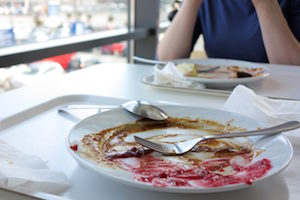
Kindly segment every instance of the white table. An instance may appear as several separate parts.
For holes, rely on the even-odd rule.
[[[287,169],[281,173],[249,188],[241,190],[214,194],[175,194],[156,192],[138,189],[117,183],[94,174],[89,171],[81,169],[66,151],[65,142],[65,136],[75,123],[57,114],[56,110],[52,109],[44,113],[11,128],[1,132],[1,137],[13,145],[17,146],[25,152],[37,155],[48,161],[51,168],[62,169],[74,184],[64,193],[59,196],[74,199],[93,199],[101,197],[101,199],[158,199],[264,199],[298,199],[300,194],[300,188],[289,187],[289,183],[299,182],[299,175],[295,173],[297,168],[300,169],[300,147],[295,147],[297,155]],[[181,104],[186,105],[220,109],[228,97],[213,95],[208,95],[156,89],[144,85],[139,81],[145,76],[151,74],[153,70],[152,66],[142,65],[111,63],[105,63],[65,75],[61,80],[54,83],[47,82],[19,89],[0,95],[0,120],[15,114],[17,115],[22,111],[57,97],[72,94],[89,94],[109,97],[103,101],[109,104],[117,104],[127,99],[135,99],[146,100],[153,103]],[[263,84],[260,88],[256,85],[252,86],[257,93],[280,98],[300,99],[300,81],[300,67],[274,65],[272,75]],[[0,199],[24,199],[24,196],[0,190]],[[39,140],[39,144],[31,145],[31,137]],[[86,198],[88,189],[94,191]],[[109,96],[113,97],[118,99],[110,100]],[[23,116],[24,119],[32,116]],[[278,77],[283,78],[278,82]]]

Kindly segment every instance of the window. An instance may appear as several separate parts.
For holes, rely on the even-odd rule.
[[[1,40],[0,47],[46,41],[54,39],[67,37],[114,29],[126,28],[128,21],[127,15],[128,7],[127,0],[115,0],[111,1],[105,0],[87,0],[83,1],[75,0],[48,0],[44,1],[34,0],[26,0],[4,1],[2,0],[0,4],[1,32]]]
[[[167,11],[171,9],[171,1],[147,0],[45,0],[41,1],[35,0],[16,0],[12,1],[4,0],[0,0],[0,67],[8,67],[14,65],[14,67],[21,65],[18,69],[23,69],[26,64],[30,71],[26,70],[28,74],[37,74],[37,66],[35,61],[54,62],[60,64],[65,72],[102,62],[114,61],[123,62],[128,62],[131,54],[150,57],[154,55],[158,30],[156,26],[158,17],[157,15],[160,4],[165,7],[162,10],[162,21],[166,21]],[[51,69],[57,66],[50,66],[46,64]],[[147,48],[143,47],[147,44]]]

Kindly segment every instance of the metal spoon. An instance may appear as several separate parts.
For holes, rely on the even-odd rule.
[[[133,58],[133,60],[148,64],[152,64],[156,65],[155,64],[165,65],[169,62],[167,61],[162,61],[150,59],[140,57],[136,56],[131,57]]]
[[[128,111],[129,112],[138,116],[153,120],[165,120],[169,117],[168,116],[164,111],[153,105],[145,101],[133,100],[134,101],[129,101],[121,105],[121,107]],[[58,109],[58,112],[61,112],[68,113],[69,110],[77,109],[97,109],[101,112],[101,109],[112,109],[120,106],[106,106],[88,105],[68,105]]]
[[[150,64],[165,65],[169,62],[175,62],[173,61],[161,61],[149,59],[135,56],[133,56],[133,60],[148,64]],[[205,68],[203,68],[203,66],[196,64],[195,63],[197,73],[205,73],[212,72],[220,68],[220,66],[209,66]],[[182,61],[182,63],[184,63],[187,61]],[[176,62],[176,64],[179,64],[179,62]]]
[[[145,101],[141,101],[138,100],[134,101],[130,101],[123,104],[122,105],[123,108],[132,113],[136,115],[141,116],[148,119],[156,120],[160,121],[161,120],[165,120],[169,117],[168,116],[164,111],[153,105],[152,105]]]

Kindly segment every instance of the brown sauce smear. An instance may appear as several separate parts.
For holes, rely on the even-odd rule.
[[[211,134],[221,134],[227,132],[244,130],[242,128],[231,126],[229,122],[224,125],[218,122],[210,120],[204,120],[185,118],[169,118],[168,120],[162,121],[155,121],[143,119],[134,122],[103,130],[98,133],[85,135],[82,140],[84,149],[83,154],[88,157],[96,161],[103,161],[110,163],[115,159],[133,157],[142,157],[153,152],[153,151],[138,144],[134,141],[132,142],[124,141],[128,136],[135,133],[140,132],[170,128],[191,129],[205,131]],[[223,140],[206,140],[198,144],[193,150],[193,152],[212,152],[216,158],[240,155],[247,155],[247,157],[253,157],[253,148],[251,147],[240,146]],[[173,134],[154,136],[147,138],[150,139],[162,139],[166,137],[175,137],[180,134],[172,133]],[[188,160],[194,159],[185,154],[182,158]],[[117,151],[118,147],[125,148],[121,151]]]
[[[203,141],[194,148],[191,153],[184,154],[176,157],[177,160],[171,160],[151,150],[140,145],[133,140],[127,141],[133,134],[153,130],[157,130],[171,128],[190,129],[203,131],[209,134],[220,134],[233,131],[244,131],[245,129],[232,126],[230,121],[224,124],[215,121],[184,118],[170,118],[165,121],[156,121],[142,120],[103,130],[98,133],[85,135],[82,140],[82,145],[77,152],[89,159],[107,167],[121,169],[131,173],[134,179],[140,182],[149,183],[157,187],[166,187],[170,186],[183,187],[218,187],[231,184],[245,183],[251,185],[253,181],[265,175],[272,167],[271,162],[267,159],[263,159],[255,162],[248,166],[244,166],[235,161],[235,156],[244,159],[249,165],[253,158],[259,155],[263,151],[256,151],[250,142],[240,143],[229,139],[215,140],[212,139]],[[160,141],[164,139],[175,138],[183,134],[176,133],[176,129],[170,133],[163,135],[153,135],[147,138]]]

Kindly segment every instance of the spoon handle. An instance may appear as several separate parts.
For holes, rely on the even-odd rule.
[[[296,129],[300,127],[300,123],[297,121],[289,121],[282,124],[272,127],[258,130],[242,132],[238,132],[221,134],[217,135],[209,136],[206,138],[213,139],[223,138],[242,137],[248,136],[267,135],[271,135],[278,134],[282,132],[288,131]]]
[[[164,65],[168,63],[165,61],[161,61],[149,59],[135,56],[131,57],[134,59],[132,60],[138,61],[143,63],[152,64],[159,64]]]
[[[87,109],[112,109],[118,107],[118,106],[111,105],[113,106],[107,105],[66,105],[68,106],[64,106],[58,109],[59,111],[65,109],[63,110],[77,109],[81,110],[84,109],[82,110]]]

